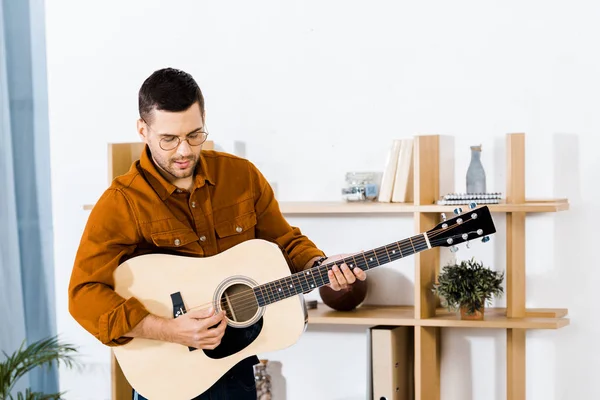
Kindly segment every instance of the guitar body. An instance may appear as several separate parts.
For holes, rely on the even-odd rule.
[[[275,244],[254,238],[215,256],[200,258],[159,254],[144,255],[132,258],[121,264],[115,271],[115,291],[124,298],[136,297],[152,314],[166,318],[173,318],[179,313],[216,305],[219,311],[224,304],[228,318],[228,326],[220,345],[214,350],[191,349],[183,345],[140,338],[135,338],[125,345],[113,347],[113,351],[128,382],[143,396],[150,399],[190,400],[204,392],[232,367],[243,359],[261,353],[283,349],[296,343],[306,328],[307,314],[302,295],[296,295],[262,307],[258,306],[252,288],[264,283],[290,276],[290,269],[281,251]],[[178,293],[183,303],[183,307],[175,306]]]

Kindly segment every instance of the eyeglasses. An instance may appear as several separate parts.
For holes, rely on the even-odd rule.
[[[178,136],[174,135],[163,135],[159,142],[161,149],[165,151],[170,151],[176,149],[180,144],[182,140],[187,141],[190,146],[198,146],[203,144],[207,139],[209,133],[203,130],[191,133],[184,139],[182,139]],[[147,126],[151,129],[149,124],[142,118],[141,119],[145,122]]]
[[[161,149],[168,151],[176,149],[182,141],[187,141],[190,146],[197,146],[201,145],[206,141],[208,136],[208,132],[201,131],[189,134],[186,138],[182,139],[178,136],[171,135],[167,135],[162,137],[159,142]]]

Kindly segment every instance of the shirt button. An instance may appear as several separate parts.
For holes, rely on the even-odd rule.
[[[192,202],[191,205],[192,208],[195,208],[196,207],[196,203],[194,202]]]
[[[183,191],[180,189],[176,189],[177,194],[178,193],[181,193]]]
[[[202,236],[198,239],[203,242],[206,241],[206,236]]]
[[[242,227],[238,226],[236,228],[236,232],[238,232],[238,233],[242,232]]]
[[[180,241],[179,239],[175,239],[174,242],[175,246],[179,246],[180,245]]]

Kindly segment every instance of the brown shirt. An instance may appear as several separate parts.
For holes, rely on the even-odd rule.
[[[261,238],[278,244],[289,261],[291,272],[301,271],[312,258],[325,255],[298,228],[290,226],[282,215],[272,190],[265,178],[251,162],[235,156],[211,150],[203,151],[197,166],[194,186],[191,192],[179,189],[164,179],[156,169],[146,146],[140,160],[135,162],[128,173],[115,179],[93,207],[85,228],[75,260],[68,292],[70,313],[83,327],[103,343],[110,346],[125,344],[132,338],[123,337],[149,313],[136,298],[125,299],[114,292],[113,272],[119,264],[132,257],[157,251],[197,257],[212,256],[248,239]]]

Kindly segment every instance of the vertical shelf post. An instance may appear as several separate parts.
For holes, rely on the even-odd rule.
[[[526,279],[525,264],[526,260],[525,243],[525,212],[509,212],[506,216],[507,241],[506,246],[506,278],[507,316],[513,318],[521,318],[526,316]],[[526,396],[526,331],[522,329],[507,329],[507,400],[524,400]],[[506,199],[507,203],[524,203],[525,199],[525,137],[523,133],[507,134],[507,166]]]
[[[415,400],[440,400],[440,328],[415,326]],[[436,134],[426,136],[414,136],[414,205],[431,204],[439,198],[439,163],[440,139]],[[440,256],[439,248],[435,248],[415,255],[415,305],[414,310],[416,319],[422,319],[435,316],[436,299],[430,289],[439,268]],[[437,223],[438,217],[432,213],[414,212],[415,232],[424,232]]]

